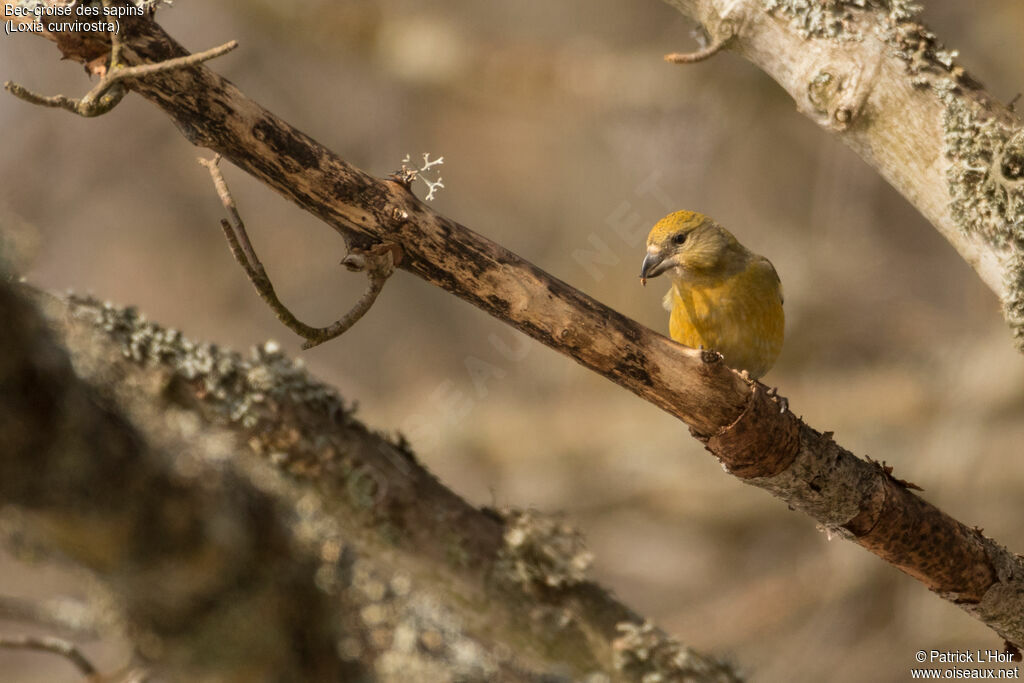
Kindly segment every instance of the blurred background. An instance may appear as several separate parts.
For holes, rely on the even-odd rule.
[[[709,213],[776,265],[786,290],[787,342],[777,367],[766,377],[809,423],[861,456],[884,460],[941,508],[1018,551],[1024,551],[1024,458],[1024,358],[1014,350],[994,296],[936,231],[856,156],[796,112],[790,97],[758,70],[731,53],[694,66],[667,66],[661,55],[695,48],[691,24],[665,3],[598,0],[483,2],[476,0],[308,0],[302,3],[178,0],[157,18],[191,51],[238,39],[242,47],[213,64],[246,93],[364,170],[382,176],[399,168],[404,155],[445,157],[435,208],[508,247],[549,272],[658,331],[668,331],[661,280],[642,290],[637,279],[646,228],[672,209],[689,208]],[[137,307],[159,323],[242,350],[271,337],[305,359],[314,374],[339,388],[370,426],[406,434],[419,456],[443,481],[474,503],[564,511],[585,532],[596,555],[594,577],[689,645],[729,656],[755,681],[906,679],[916,650],[999,648],[990,630],[857,546],[825,535],[806,517],[722,472],[679,421],[452,297],[402,272],[393,277],[372,311],[344,337],[305,353],[260,300],[229,253],[217,223],[224,213],[194,149],[157,109],[134,95],[109,115],[92,121],[30,105],[0,96],[0,226],[20,249],[27,278],[44,289],[77,291]],[[283,300],[309,324],[328,324],[349,308],[366,283],[338,266],[345,246],[333,231],[235,169],[222,165],[254,242]],[[1017,0],[929,0],[923,17],[994,96],[1006,102],[1024,88],[1024,5]],[[39,38],[0,36],[0,75],[46,93],[81,94],[90,87],[79,65],[60,62],[54,45]],[[67,577],[0,557],[2,592],[47,598],[66,589]],[[76,680],[63,661],[39,674],[39,655],[0,654],[1,680]],[[99,643],[85,649],[108,669],[119,664],[117,649]],[[475,382],[470,370],[483,367],[488,379]],[[0,621],[1,632],[24,630]]]

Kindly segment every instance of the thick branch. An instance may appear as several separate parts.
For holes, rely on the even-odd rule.
[[[257,666],[269,674],[313,680],[335,680],[343,671],[358,672],[337,659],[336,644],[343,622],[312,579],[321,563],[315,551],[301,546],[288,521],[292,511],[288,498],[268,495],[257,482],[252,466],[235,457],[216,434],[194,434],[187,442],[174,415],[142,402],[134,405],[133,422],[111,406],[112,397],[81,381],[38,313],[9,286],[0,283],[0,317],[10,326],[0,338],[0,432],[4,446],[0,466],[0,500],[28,512],[29,531],[37,532],[64,554],[103,577],[121,599],[125,617],[140,643],[156,644],[163,656],[186,670],[199,662],[218,671]],[[99,354],[90,358],[87,353],[77,359],[99,373],[111,373]],[[239,628],[234,620],[260,624],[260,631]],[[145,434],[138,424],[162,425]],[[292,605],[287,609],[267,609],[273,604]],[[142,656],[155,656],[143,646]]]
[[[806,425],[728,368],[698,351],[679,346],[575,290],[516,255],[421,204],[399,183],[371,178],[248,98],[239,89],[204,66],[153,75],[131,87],[162,108],[193,143],[209,147],[338,230],[351,245],[362,247],[381,241],[397,242],[406,254],[400,267],[451,292],[682,419],[735,476],[766,489],[827,527],[847,536],[977,616],[1011,642],[1024,641],[1024,563],[1002,547],[917,497],[879,465],[862,461]],[[167,61],[185,54],[182,48],[153,23],[139,23],[136,36],[125,45],[126,62]],[[853,89],[840,89],[832,118],[856,121],[861,108]],[[903,129],[890,126],[890,136]]]
[[[792,0],[665,0],[683,14],[701,23],[716,42],[731,35],[730,47],[765,71],[793,97],[799,110],[855,150],[932,223],[998,296],[1019,348],[1024,351],[1024,218],[1024,130],[1018,115],[989,95],[954,62],[955,52],[946,50],[906,7],[909,3],[886,0],[815,2]]]
[[[269,342],[249,357],[192,342],[129,311],[87,300],[46,299],[46,314],[71,356],[74,371],[33,308],[0,281],[0,313],[16,333],[0,336],[0,435],[6,447],[0,462],[0,501],[27,511],[33,530],[65,554],[96,571],[123,603],[139,653],[176,680],[483,680],[535,681],[552,672],[568,671],[573,681],[600,670],[630,680],[657,673],[665,680],[736,681],[731,668],[667,638],[581,575],[590,557],[560,528],[531,513],[508,517],[473,508],[443,486],[416,462],[404,443],[393,443],[360,424],[332,389],[317,382]]]

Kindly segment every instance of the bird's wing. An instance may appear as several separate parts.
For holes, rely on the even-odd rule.
[[[780,303],[784,303],[784,292],[781,280],[771,262],[766,257],[760,256],[758,258],[757,267],[763,269],[769,273],[777,285],[780,299]]]

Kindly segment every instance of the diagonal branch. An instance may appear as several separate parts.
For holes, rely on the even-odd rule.
[[[112,629],[131,640],[156,679],[329,681],[369,679],[547,681],[553,672],[577,681],[602,671],[624,681],[643,678],[731,683],[740,679],[730,666],[671,639],[583,575],[590,558],[574,533],[535,514],[501,514],[467,504],[418,463],[405,441],[390,439],[364,425],[334,389],[321,383],[270,341],[245,356],[216,345],[193,341],[130,310],[88,299],[51,297],[0,280],[0,316],[12,329],[0,338],[0,502],[19,513],[7,516],[2,531],[22,537],[29,534],[95,573],[107,588],[99,604]],[[2,601],[0,612],[46,624],[53,619],[16,602]]]
[[[712,357],[674,343],[592,299],[506,249],[423,205],[400,183],[375,178],[353,166],[244,95],[237,87],[205,67],[160,73],[130,86],[165,111],[192,143],[210,148],[336,229],[352,245],[363,248],[382,241],[399,243],[405,256],[400,267],[452,293],[683,420],[730,472],[744,481],[767,490],[793,508],[801,510],[827,528],[863,546],[986,623],[1009,642],[1024,643],[1024,563],[1005,548],[919,498],[883,466],[857,458],[832,440],[831,433],[818,433],[768,397],[763,385],[750,383]],[[186,52],[154,22],[139,27],[140,38],[123,47],[129,63],[159,62],[183,56]]]
[[[68,632],[80,637],[97,637],[100,618],[87,603],[69,597],[52,599],[43,602],[0,595],[0,620],[22,621],[37,626]]]
[[[1019,350],[1024,351],[1024,167],[1024,126],[1018,113],[989,94],[956,63],[957,51],[946,49],[917,16],[919,9],[909,2],[848,0],[809,3],[804,0],[665,0],[685,16],[701,24],[716,44],[731,35],[730,47],[778,82],[792,97],[798,110],[854,150],[912,204],[955,248],[999,298]]]

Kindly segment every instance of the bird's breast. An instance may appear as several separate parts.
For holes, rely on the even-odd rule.
[[[670,335],[676,341],[694,348],[703,347],[721,352],[730,366],[748,370],[753,377],[760,377],[772,366],[781,350],[784,333],[784,317],[778,277],[769,263],[753,262],[748,268],[727,278],[704,278],[697,281],[675,280],[665,302],[670,311]]]

